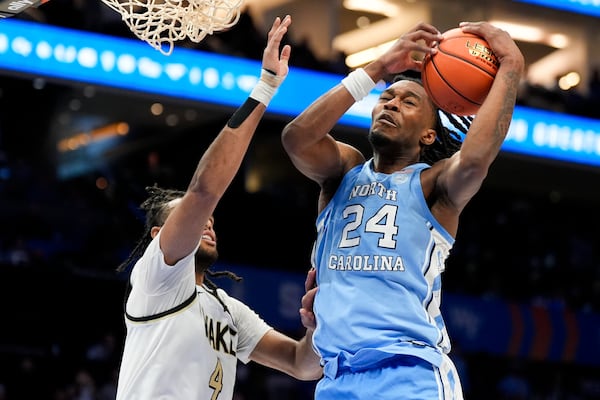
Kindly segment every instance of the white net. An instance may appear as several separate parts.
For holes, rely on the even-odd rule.
[[[240,15],[240,9],[244,0],[102,0],[102,2],[121,14],[122,19],[135,35],[166,55],[171,54],[176,41],[187,39],[197,43],[201,41],[205,36],[231,27],[238,22]]]

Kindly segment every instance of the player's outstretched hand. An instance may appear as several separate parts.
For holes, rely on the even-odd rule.
[[[264,80],[273,87],[278,87],[283,81],[287,75],[289,70],[288,64],[291,52],[291,45],[284,45],[280,52],[281,42],[291,23],[291,16],[287,15],[283,20],[277,16],[268,34],[268,40],[267,45],[263,52],[262,65],[263,70],[273,75],[273,79]],[[262,74],[261,79],[265,76],[270,74]]]

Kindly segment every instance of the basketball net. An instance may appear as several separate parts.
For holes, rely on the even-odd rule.
[[[169,56],[172,52],[176,41],[188,39],[196,43],[200,42],[205,36],[231,27],[238,22],[240,15],[240,9],[244,0],[101,0],[109,7],[121,14],[123,20],[129,28],[136,36],[164,54]]]

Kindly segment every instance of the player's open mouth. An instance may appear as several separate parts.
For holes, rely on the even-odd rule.
[[[207,243],[210,244],[214,245],[216,242],[214,237],[208,234],[203,234],[201,238],[202,241]]]
[[[378,122],[382,122],[388,125],[394,126],[395,128],[396,124],[392,117],[386,114],[381,114],[377,120]]]

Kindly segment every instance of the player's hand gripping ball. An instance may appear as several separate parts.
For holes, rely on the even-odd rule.
[[[459,27],[443,33],[444,39],[439,43],[438,52],[433,55],[427,55],[423,61],[422,70],[422,81],[425,89],[432,100],[440,109],[456,115],[464,116],[476,114],[489,92],[499,66],[499,62],[486,41],[479,36],[463,32]]]

